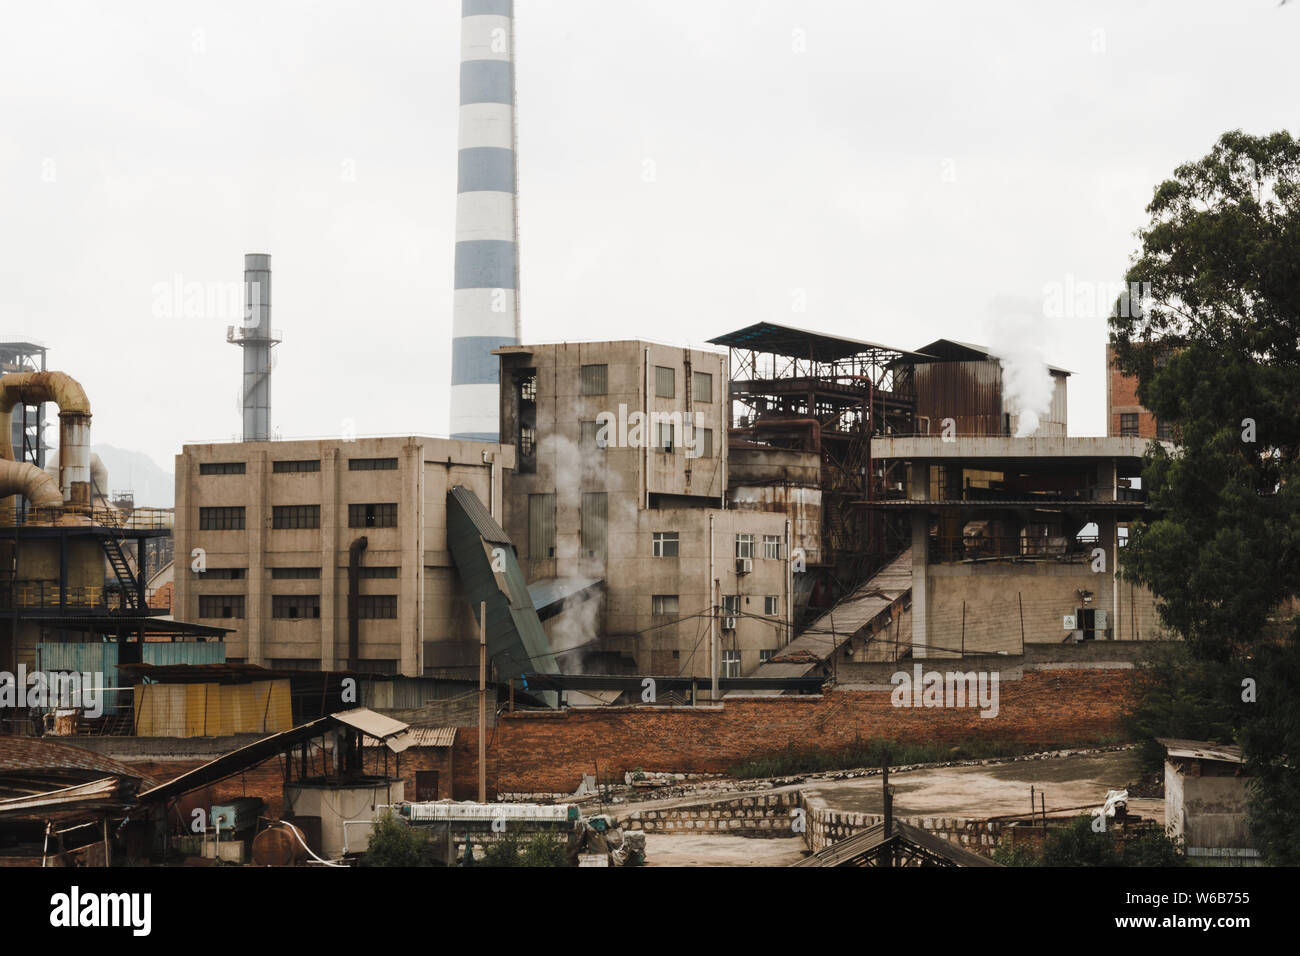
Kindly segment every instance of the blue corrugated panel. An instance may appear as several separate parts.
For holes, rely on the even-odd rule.
[[[143,649],[143,663],[162,666],[222,664],[226,662],[226,648],[224,642],[214,641],[205,642],[185,641],[183,642],[167,642],[145,643]]]

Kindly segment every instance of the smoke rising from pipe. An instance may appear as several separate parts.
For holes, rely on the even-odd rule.
[[[1030,437],[1038,430],[1041,419],[1050,411],[1054,389],[1054,382],[1044,357],[1044,339],[1048,330],[1048,323],[1043,317],[1040,303],[1022,299],[998,298],[991,302],[985,318],[985,339],[991,354],[998,358],[1002,368],[1004,403],[1017,418],[1015,437]]]

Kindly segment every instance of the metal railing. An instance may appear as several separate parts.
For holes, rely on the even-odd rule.
[[[127,532],[157,530],[171,530],[174,525],[174,513],[171,509],[151,508],[138,508],[128,512],[110,508],[68,505],[56,508],[22,508],[6,507],[0,508],[0,527],[49,526],[65,527],[86,526],[99,526]]]
[[[32,609],[50,609],[64,607],[73,610],[121,611],[127,608],[119,588],[98,586],[69,586],[61,589],[57,581],[21,580],[16,582],[0,584],[0,607]],[[158,588],[148,588],[146,592],[146,605],[157,592]]]
[[[1098,538],[1094,536],[1075,537],[1055,536],[1044,538],[1029,538],[1017,536],[964,536],[960,537],[935,537],[930,540],[929,556],[931,561],[942,563],[954,563],[968,561],[1054,560],[1069,563],[1080,563],[1091,560],[1093,549],[1098,546]]]

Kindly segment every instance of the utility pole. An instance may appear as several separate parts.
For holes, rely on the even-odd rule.
[[[486,742],[486,662],[487,658],[486,629],[486,601],[480,603],[479,623],[480,627],[480,661],[478,743],[478,803],[486,803],[486,768],[485,764]]]

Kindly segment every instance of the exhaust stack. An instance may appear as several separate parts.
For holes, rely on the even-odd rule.
[[[271,256],[264,254],[246,254],[244,276],[244,325],[227,327],[227,341],[243,348],[243,378],[242,399],[243,441],[266,441],[271,439],[271,348],[281,341],[278,331],[270,327],[271,301]]]
[[[520,342],[513,20],[513,0],[462,0],[458,177],[454,286],[450,432],[452,438],[496,442],[499,438],[499,360],[491,350]]]

